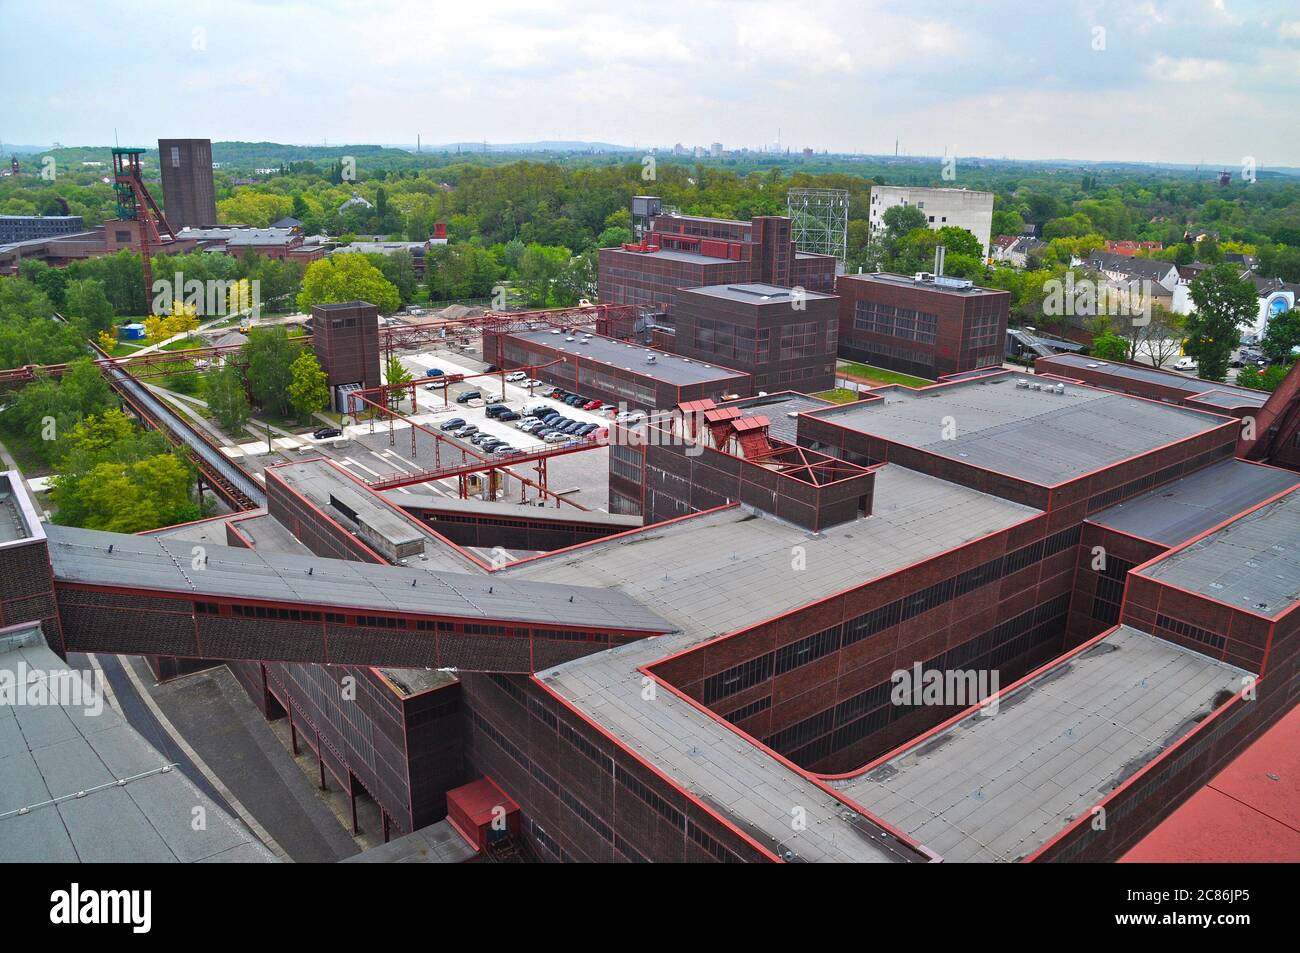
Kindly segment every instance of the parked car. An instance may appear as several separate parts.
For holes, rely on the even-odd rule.
[[[482,398],[481,392],[476,391],[464,391],[456,397],[456,402],[462,404],[468,403],[469,401]]]
[[[501,369],[499,367],[493,364],[488,364],[485,368],[485,372],[490,373],[499,371]]]
[[[341,436],[343,432],[340,428],[331,426],[325,426],[319,428],[313,432],[313,438],[320,440],[332,438]]]
[[[1183,356],[1174,364],[1174,368],[1178,370],[1196,370],[1198,365],[1196,360],[1189,356]]]
[[[489,452],[498,446],[504,444],[504,441],[494,437],[490,437],[487,439],[483,440],[478,443],[478,446],[482,449]]]
[[[453,418],[442,423],[439,427],[440,430],[445,431],[451,431],[459,428],[465,425],[466,420],[462,418]]]
[[[474,434],[479,432],[477,426],[472,424],[467,424],[458,429],[455,435],[460,438],[465,439],[470,437]]]
[[[447,387],[447,382],[444,380],[435,380],[425,385],[425,391],[432,391],[442,389]]]
[[[472,436],[470,439],[471,443],[476,446],[481,446],[485,441],[495,439],[492,434],[485,431],[480,431]]]
[[[561,430],[569,435],[576,435],[585,425],[579,421],[573,421]]]
[[[505,380],[509,382],[527,381],[527,374],[521,371],[517,371],[506,375]]]
[[[506,443],[501,443],[491,449],[495,456],[504,456],[515,453],[517,452],[516,448]]]
[[[582,426],[577,433],[581,436],[587,436],[598,429],[600,429],[598,424],[592,423],[588,423],[583,425]]]
[[[602,407],[603,405],[602,401],[598,400],[593,400],[583,405],[583,409],[588,410],[596,410]]]
[[[484,403],[488,406],[501,405],[506,403],[505,398],[493,396],[494,397],[485,398]]]
[[[557,431],[553,431],[544,438],[547,443],[557,443],[567,441],[568,437],[564,434]]]
[[[444,375],[444,371],[437,368],[430,368],[426,370],[426,376],[430,378],[442,376]]]
[[[504,403],[493,403],[489,402],[486,406],[485,411],[485,415],[490,418],[495,418],[508,409]]]
[[[520,419],[521,415],[511,409],[507,409],[497,415],[497,419],[503,421],[515,421]]]
[[[525,385],[529,387],[534,387],[545,386],[543,381],[539,379],[531,378],[525,381]]]

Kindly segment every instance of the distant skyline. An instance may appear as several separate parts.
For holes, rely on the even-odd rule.
[[[22,144],[102,145],[114,141],[152,147],[161,136],[300,143],[522,142],[583,139],[641,147],[721,143],[733,148],[782,148],[887,154],[935,155],[1157,162],[1237,168],[1248,156],[1262,166],[1300,166],[1300,9],[1293,0],[1056,1],[1044,4],[958,0],[779,2],[663,2],[652,7],[585,1],[550,5],[492,0],[473,4],[387,0],[135,2],[127,16],[115,7],[54,0],[39,5],[0,0],[6,29],[0,47],[11,83],[0,119],[0,141]]]

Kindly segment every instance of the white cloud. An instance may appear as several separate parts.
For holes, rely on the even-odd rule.
[[[1228,64],[1220,60],[1186,57],[1175,58],[1159,53],[1148,67],[1147,74],[1153,79],[1171,82],[1186,83],[1201,82],[1222,79],[1229,71]]]

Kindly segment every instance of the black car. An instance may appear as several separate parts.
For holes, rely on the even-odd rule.
[[[342,430],[337,427],[326,426],[317,429],[313,433],[314,439],[326,439],[338,437],[342,435]]]
[[[499,446],[504,445],[504,441],[494,437],[490,437],[479,442],[477,446],[486,451],[491,451]]]
[[[454,418],[441,424],[439,429],[443,431],[449,431],[457,429],[465,424],[467,422],[462,418]]]
[[[456,397],[456,402],[462,404],[467,403],[471,400],[476,399],[480,399],[482,395],[476,391],[467,391],[460,394]]]
[[[594,423],[586,423],[576,432],[581,436],[587,436],[599,428],[599,425]]]
[[[564,419],[558,412],[552,412],[541,418],[545,423],[552,426],[556,423]]]
[[[577,395],[571,395],[565,399],[565,403],[571,406],[577,406],[580,404],[585,402],[582,398]]]
[[[503,421],[512,421],[521,419],[521,415],[513,410],[503,408],[502,412],[497,415],[497,419]]]
[[[485,369],[485,373],[490,373],[499,371],[501,369],[499,367],[493,364],[488,364]]]
[[[583,425],[581,422],[575,421],[571,421],[570,423],[559,429],[567,435],[575,435],[580,430]]]

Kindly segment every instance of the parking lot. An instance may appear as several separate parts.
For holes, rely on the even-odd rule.
[[[469,442],[442,433],[440,425],[458,417],[526,453],[566,444],[548,444],[518,429],[513,423],[487,417],[485,401],[477,399],[461,404],[455,399],[462,394],[476,391],[488,398],[505,396],[506,406],[517,412],[544,404],[572,420],[608,426],[609,416],[570,407],[562,402],[530,394],[527,387],[502,382],[499,374],[428,390],[427,370],[433,366],[450,375],[480,372],[481,365],[470,359],[454,360],[442,352],[400,355],[403,365],[417,382],[415,413],[404,400],[399,410],[417,423],[436,431],[448,441],[435,449],[435,438],[416,428],[412,447],[412,429],[403,423],[394,423],[390,446],[389,425],[383,421],[367,422],[345,425],[343,439],[316,440],[308,435],[297,438],[308,451],[329,457],[359,477],[368,481],[472,462],[487,453]],[[549,488],[593,510],[607,508],[607,448],[593,444],[589,450],[557,458],[548,463]],[[456,479],[421,484],[423,489],[453,498],[459,493]],[[512,464],[520,475],[535,480],[538,476],[535,463]],[[510,480],[501,497],[506,500],[518,500],[519,484]],[[502,457],[502,467],[512,467],[510,457]],[[457,453],[453,446],[469,452]],[[410,492],[400,487],[396,493]]]

